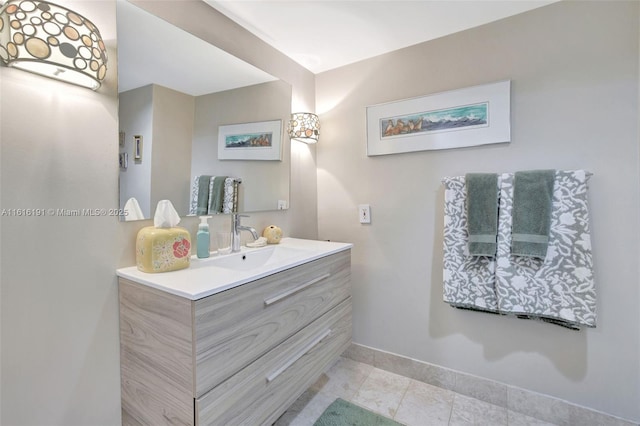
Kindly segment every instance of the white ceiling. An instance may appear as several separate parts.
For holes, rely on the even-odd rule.
[[[315,74],[321,72],[476,26],[552,3],[557,0],[416,0],[409,1],[374,0],[203,0]],[[272,76],[138,8],[125,0],[117,0],[118,91],[121,92],[153,83],[195,96],[276,80]],[[85,4],[105,3],[84,0],[70,3]]]
[[[203,0],[260,38],[314,73],[321,72],[484,24],[552,3],[558,0],[543,1],[539,0],[412,0],[408,1],[376,0]]]
[[[276,78],[212,45],[123,0],[119,0],[117,4],[118,64],[118,91],[122,92],[151,84],[156,84],[194,96],[198,96],[275,80]]]

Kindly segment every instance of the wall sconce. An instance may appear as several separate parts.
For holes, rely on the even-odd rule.
[[[319,119],[317,115],[312,113],[292,113],[289,126],[289,135],[292,139],[309,144],[318,143],[320,126],[319,123]]]
[[[88,19],[66,8],[41,0],[9,0],[0,9],[0,57],[6,65],[96,90],[106,75],[107,52],[98,28]]]

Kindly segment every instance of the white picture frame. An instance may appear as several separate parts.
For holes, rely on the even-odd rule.
[[[366,108],[367,131],[367,156],[373,156],[417,151],[449,149],[510,142],[510,80],[497,82],[371,106]]]

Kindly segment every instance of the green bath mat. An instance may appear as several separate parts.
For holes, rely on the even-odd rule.
[[[395,421],[379,415],[360,407],[338,398],[327,408],[321,416],[314,424],[314,426],[403,426],[402,424]]]

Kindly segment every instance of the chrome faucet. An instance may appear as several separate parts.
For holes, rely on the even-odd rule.
[[[244,226],[240,224],[240,217],[250,217],[247,215],[243,215],[236,213],[232,213],[231,222],[231,251],[232,253],[240,251],[240,240],[241,242],[240,233],[242,231],[246,231],[250,232],[256,241],[259,237],[257,232],[253,227]]]

